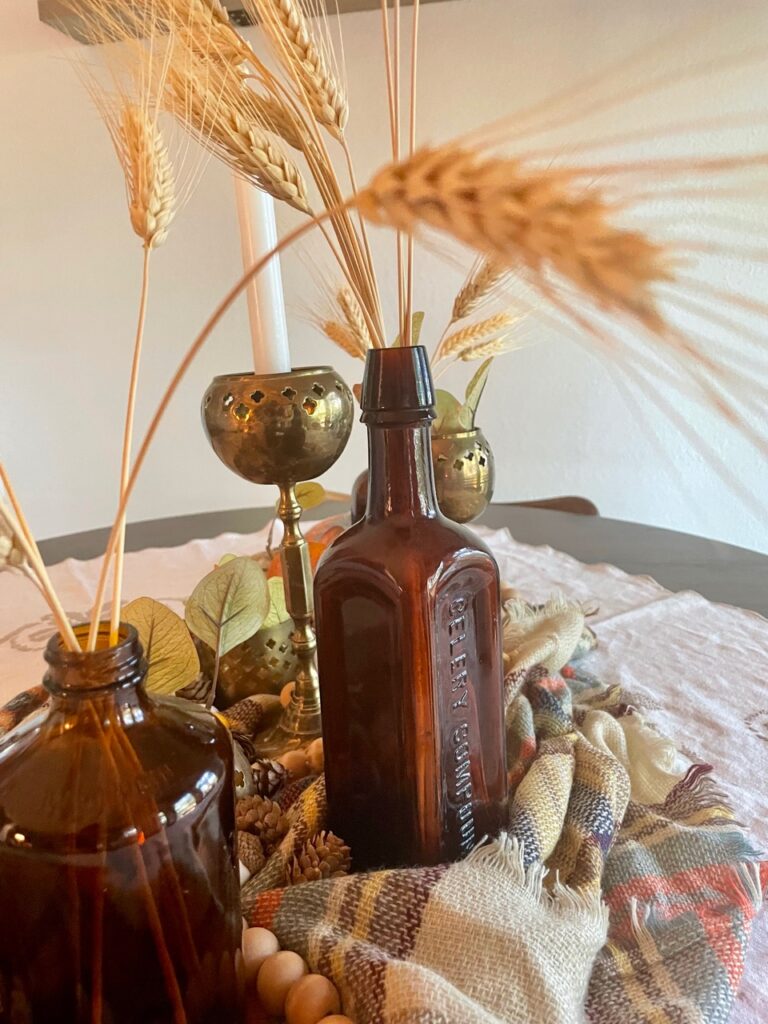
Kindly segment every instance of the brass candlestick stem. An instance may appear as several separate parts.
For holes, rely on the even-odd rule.
[[[202,414],[204,426],[215,453],[230,469],[251,482],[276,485],[281,493],[277,512],[285,530],[280,550],[287,608],[295,626],[291,639],[298,665],[294,693],[276,726],[258,740],[259,752],[272,755],[307,743],[321,734],[320,700],[315,655],[313,588],[309,549],[300,529],[302,509],[295,496],[295,484],[321,475],[332,466],[345,448],[355,416],[351,391],[331,367],[307,367],[280,374],[234,374],[215,377],[203,398]]]

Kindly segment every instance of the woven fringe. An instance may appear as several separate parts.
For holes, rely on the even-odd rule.
[[[524,845],[515,837],[503,832],[497,839],[490,841],[482,840],[466,858],[463,863],[477,867],[487,867],[505,874],[508,880],[520,888],[532,901],[545,905],[557,914],[575,914],[590,917],[594,923],[603,928],[608,926],[608,907],[603,903],[599,889],[581,891],[562,885],[557,878],[550,890],[544,889],[544,881],[549,872],[545,865],[537,861],[525,867]]]

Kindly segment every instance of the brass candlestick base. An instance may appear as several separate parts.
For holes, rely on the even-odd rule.
[[[321,476],[335,463],[348,441],[354,418],[353,396],[347,386],[331,367],[310,367],[279,374],[259,375],[251,373],[217,376],[206,391],[202,407],[203,423],[214,451],[229,468],[252,483],[277,485],[280,491],[278,514],[284,526],[281,556],[287,608],[295,626],[291,639],[298,666],[293,697],[275,727],[258,740],[259,752],[270,755],[304,745],[321,734],[320,699],[315,657],[316,643],[313,625],[314,606],[309,549],[300,529],[301,508],[295,496],[295,484]]]

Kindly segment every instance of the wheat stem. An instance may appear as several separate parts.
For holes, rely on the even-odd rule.
[[[142,275],[138,314],[129,384],[124,426],[120,473],[120,494],[121,498],[127,482],[130,464],[133,431],[138,384],[149,291],[149,278],[151,246],[145,246],[143,252]],[[124,511],[120,522],[115,557],[113,583],[113,597],[110,624],[110,645],[114,645],[118,642],[125,549],[126,515]],[[98,620],[92,620],[90,624],[87,649],[94,651],[98,632]]]
[[[137,453],[117,509],[115,518],[105,550],[90,619],[99,621],[104,599],[111,557],[117,541],[120,522],[132,493],[139,473],[168,406],[194,360],[224,315],[252,279],[265,268],[269,260],[306,235],[321,222],[329,219],[337,210],[326,210],[296,228],[281,239],[276,246],[245,271],[220,302],[187,351],[172,377],[149,424]],[[354,197],[345,203],[348,208],[354,203]]]
[[[80,647],[71,625],[52,584],[38,547],[4,465],[0,462],[0,481],[10,501],[11,509],[0,499],[0,515],[6,522],[34,572],[39,586],[58,626],[63,642],[70,650],[77,651]]]
[[[419,0],[413,0],[413,15],[411,53],[410,88],[409,156],[413,157],[416,147],[417,74],[418,54],[419,16],[420,10]],[[410,346],[412,341],[413,292],[414,282],[414,233],[409,231],[407,241],[406,296],[405,326],[404,343]]]

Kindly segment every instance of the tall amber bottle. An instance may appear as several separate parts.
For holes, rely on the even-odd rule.
[[[425,349],[417,346],[370,351],[366,365],[361,404],[369,435],[369,485],[366,515],[333,543],[321,561],[314,581],[327,788],[331,827],[351,845],[356,868],[437,863],[465,855],[484,835],[496,833],[504,820],[506,784],[498,569],[491,554],[475,535],[440,515],[435,495],[430,438],[434,393]]]

